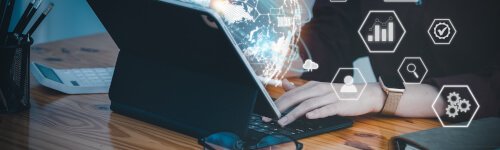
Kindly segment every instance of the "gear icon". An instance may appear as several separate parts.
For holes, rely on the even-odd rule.
[[[471,109],[471,105],[469,101],[465,99],[462,100],[461,99],[458,105],[458,108],[460,112],[466,113]]]
[[[459,111],[458,107],[454,105],[448,105],[448,107],[446,109],[446,114],[449,116],[447,117],[454,118],[459,115],[458,111]]]
[[[457,103],[459,103],[461,99],[460,95],[456,92],[451,92],[447,97],[447,101],[450,105],[454,105],[455,106],[459,104]]]
[[[439,23],[434,26],[434,33],[435,37],[436,37],[441,40],[447,39],[450,36],[451,32],[449,30],[451,30],[450,26],[446,23],[442,22]],[[447,34],[445,35],[438,33],[439,32],[440,32],[438,28],[439,27],[441,26],[444,26],[443,30],[444,29],[448,29],[448,30]]]

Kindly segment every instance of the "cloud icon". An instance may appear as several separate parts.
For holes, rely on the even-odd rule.
[[[315,61],[314,63],[311,59],[307,59],[303,65],[303,69],[307,70],[309,72],[313,72],[311,71],[315,70],[319,68],[319,66]]]

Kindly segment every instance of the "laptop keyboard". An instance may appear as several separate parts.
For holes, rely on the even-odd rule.
[[[290,128],[284,127],[286,128],[281,127],[278,123],[274,121],[272,122],[266,122],[262,121],[261,117],[257,116],[258,115],[253,115],[251,118],[250,125],[249,123],[248,129],[252,131],[254,131],[261,134],[262,135],[277,134],[281,134],[289,136],[292,136],[296,134],[304,132],[308,130],[300,129],[296,129]]]
[[[276,121],[268,122],[264,122],[260,116],[256,115],[251,115],[250,122],[248,127],[249,131],[248,134],[250,139],[257,140],[267,135],[274,134],[286,135],[294,139],[299,139],[328,132],[351,126],[352,125],[352,121],[348,119],[340,117],[335,116],[321,119],[311,120],[304,118],[299,119],[295,121],[291,124],[284,127],[281,127]]]

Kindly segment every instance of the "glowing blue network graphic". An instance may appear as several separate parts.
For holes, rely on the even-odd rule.
[[[223,20],[230,33],[260,79],[263,83],[267,84],[274,80],[281,80],[290,69],[293,61],[299,57],[297,44],[299,40],[302,25],[309,19],[304,13],[306,8],[297,0],[205,0],[179,0],[184,2],[193,3],[211,8],[219,14]]]

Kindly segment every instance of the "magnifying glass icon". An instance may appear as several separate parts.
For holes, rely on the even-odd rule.
[[[416,71],[417,69],[416,65],[413,63],[409,63],[407,66],[407,70],[408,72],[413,74],[418,80],[419,76]]]

